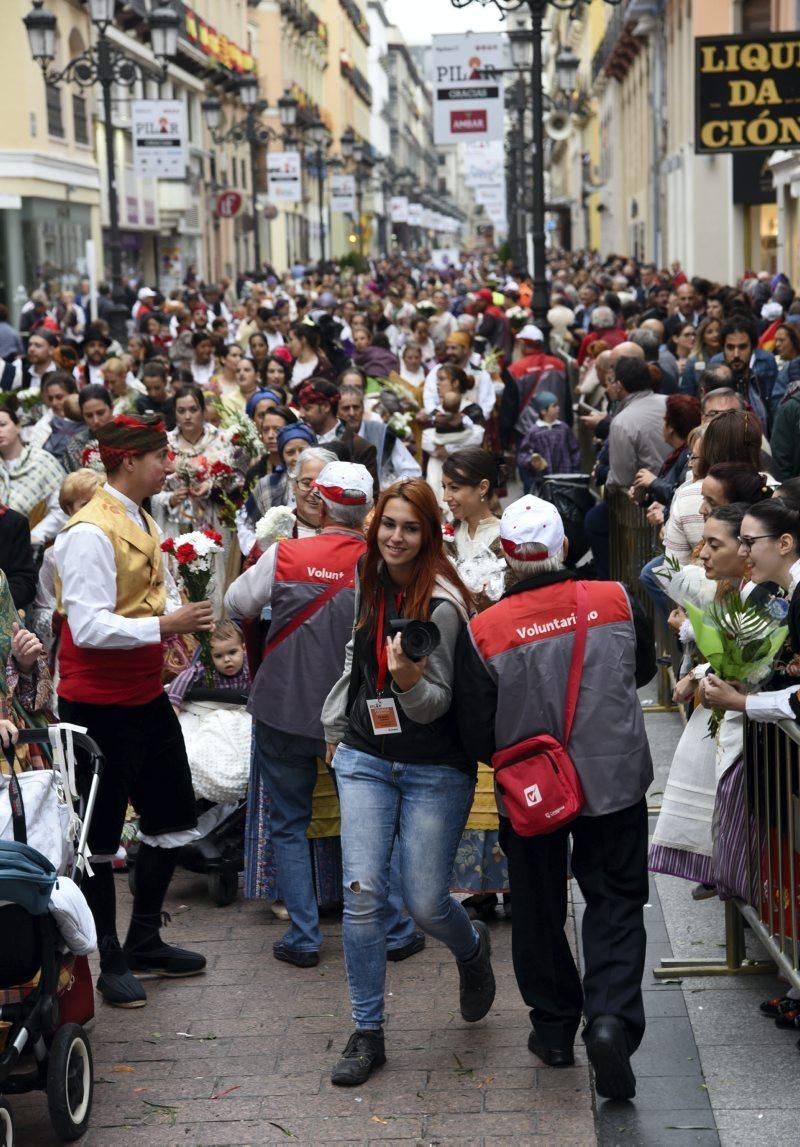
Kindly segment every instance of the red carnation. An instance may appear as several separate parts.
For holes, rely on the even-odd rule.
[[[222,545],[223,539],[220,533],[210,528],[207,528],[202,531],[204,535],[217,545]]]
[[[180,565],[187,565],[197,560],[198,556],[193,546],[188,543],[184,543],[176,549],[175,554],[177,560]]]
[[[161,544],[161,551],[168,553],[173,553],[175,549],[175,543],[173,537],[167,537]]]
[[[211,465],[210,474],[214,477],[220,477],[227,476],[233,473],[232,467],[221,461],[216,461]]]
[[[448,523],[443,523],[442,528],[442,533],[444,538],[449,539],[455,537],[455,531],[452,525]]]

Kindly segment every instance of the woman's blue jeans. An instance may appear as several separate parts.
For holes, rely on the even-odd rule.
[[[456,852],[468,815],[474,791],[474,779],[455,768],[388,761],[340,744],[333,761],[341,804],[344,901],[343,936],[346,967],[354,1021],[360,1030],[378,1030],[383,1024],[386,962],[385,912],[389,890],[390,858],[397,835],[403,898],[413,919],[426,932],[446,945],[458,961],[474,956],[479,938],[465,910],[449,893],[449,881]]]

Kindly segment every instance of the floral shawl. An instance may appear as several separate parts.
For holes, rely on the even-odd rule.
[[[14,624],[21,624],[19,615],[15,609],[5,574],[0,571],[0,717],[10,720],[19,728],[42,727],[55,720],[50,709],[52,702],[52,684],[45,652],[41,655],[29,676],[22,676],[11,653],[12,629]],[[18,765],[24,769],[46,767],[48,762],[40,746],[19,746],[16,753]],[[8,768],[4,755],[0,752],[0,771],[7,772]]]

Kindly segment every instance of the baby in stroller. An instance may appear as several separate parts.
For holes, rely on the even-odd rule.
[[[243,868],[243,844],[245,803],[250,765],[252,721],[244,708],[252,682],[242,632],[232,620],[222,619],[216,623],[209,639],[214,667],[210,683],[205,684],[205,666],[198,660],[177,676],[166,691],[180,721],[192,775],[193,785],[198,802],[198,840],[180,850],[179,863],[192,871],[208,874],[211,898],[220,906],[235,900],[238,884],[238,874]]]

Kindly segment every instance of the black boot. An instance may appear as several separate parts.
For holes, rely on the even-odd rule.
[[[467,960],[457,962],[460,979],[460,1009],[462,1017],[468,1022],[475,1022],[483,1018],[489,1011],[495,998],[496,984],[490,960],[491,950],[490,936],[486,923],[476,922],[474,927],[479,936],[479,947],[475,955]]]
[[[146,1005],[146,994],[139,981],[131,973],[118,939],[116,928],[116,903],[114,875],[111,863],[99,862],[93,867],[93,875],[85,877],[81,886],[94,918],[97,931],[101,973],[97,981],[97,989],[106,1001],[113,1006],[125,1008],[136,1008]]]
[[[168,921],[169,917],[162,913],[163,902],[177,861],[177,851],[141,844],[138,854],[136,868],[136,882],[132,915],[124,950],[129,967],[135,971],[169,977],[179,977],[197,974],[205,969],[206,961],[202,955],[163,943],[159,931],[162,921]]]
[[[367,1081],[373,1071],[386,1063],[383,1029],[376,1031],[369,1030],[365,1031],[357,1030],[351,1035],[340,1059],[331,1073],[331,1082],[338,1086],[358,1086]]]

